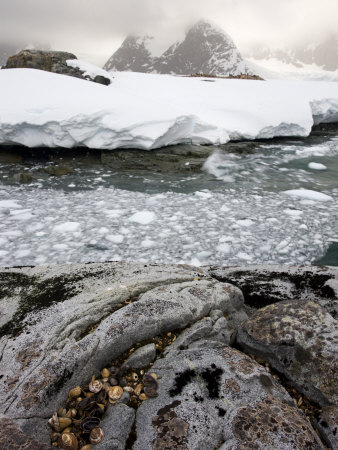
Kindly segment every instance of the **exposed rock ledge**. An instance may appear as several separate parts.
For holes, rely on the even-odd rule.
[[[96,449],[172,449],[249,448],[305,449],[337,448],[337,343],[336,322],[338,290],[338,269],[330,267],[306,267],[254,266],[243,268],[195,267],[128,263],[91,264],[0,269],[0,449],[50,449],[48,418],[65,403],[69,390],[78,385],[82,386],[125,352],[131,352],[130,364],[150,370],[158,376],[158,396],[146,400],[138,406],[120,403],[109,406],[101,423],[106,437]],[[154,340],[169,333],[178,337],[164,348],[154,347]],[[302,402],[311,404],[317,414],[307,418],[301,407]],[[290,394],[297,391],[296,404]],[[321,433],[321,442],[314,427]]]
[[[77,60],[77,57],[71,53],[59,51],[45,51],[32,49],[32,50],[27,49],[9,57],[6,64],[2,69],[26,68],[42,70],[78,78],[95,82],[100,84],[107,85],[111,83],[110,79],[102,75],[91,76],[79,68],[74,65],[74,67],[67,63],[68,60]]]

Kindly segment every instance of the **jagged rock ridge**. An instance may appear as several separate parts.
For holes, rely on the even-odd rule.
[[[200,21],[187,31],[184,40],[173,43],[159,58],[153,55],[150,48],[153,39],[149,36],[128,36],[121,46],[111,57],[104,66],[105,70],[133,71],[137,72],[185,75],[200,73],[209,74],[220,76],[237,75],[250,72],[236,46],[230,36],[221,29],[205,21]]]

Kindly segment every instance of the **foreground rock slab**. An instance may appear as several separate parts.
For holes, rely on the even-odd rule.
[[[265,369],[247,356],[230,347],[220,345],[216,349],[191,349],[170,352],[166,358],[158,360],[151,369],[159,376],[159,397],[144,402],[137,412],[137,440],[133,448],[137,450],[151,449],[156,450],[173,448],[182,449],[209,449],[213,448],[232,449],[265,448],[292,449],[319,449],[323,447],[307,419],[296,407],[287,393]]]
[[[260,356],[271,363],[277,370],[292,380],[294,386],[315,402],[323,406],[337,403],[338,395],[338,360],[337,355],[338,333],[336,329],[336,321],[322,308],[314,302],[303,300],[298,301],[287,301],[268,306],[260,310],[250,319],[244,323],[238,335],[237,342],[246,350]]]
[[[25,431],[38,427],[41,421],[51,416],[54,410],[63,403],[66,393],[74,386],[83,384],[94,374],[132,346],[166,332],[187,327],[216,309],[231,316],[242,307],[244,300],[240,291],[233,286],[213,280],[203,280],[203,274],[187,266],[153,266],[115,263],[110,265],[62,266],[47,268],[8,269],[2,273],[6,297],[1,301],[4,312],[11,305],[10,314],[6,315],[2,328],[1,349],[1,378],[0,383],[1,413],[18,420]]]
[[[50,449],[50,428],[46,421],[65,404],[70,389],[80,385],[84,394],[92,375],[98,377],[103,367],[122,366],[129,358],[132,368],[125,375],[124,391],[117,403],[109,406],[101,422],[105,437],[97,448],[118,449],[129,448],[146,450],[150,449],[237,448],[315,449],[324,448],[313,428],[315,421],[325,443],[334,449],[336,440],[336,336],[334,332],[338,271],[332,268],[294,267],[290,268],[257,266],[253,268],[196,268],[184,265],[165,265],[130,263],[89,264],[7,268],[0,269],[0,420],[3,425],[0,444],[5,441],[8,449]],[[282,386],[283,380],[245,354],[231,347],[235,345],[245,352],[258,355],[288,377],[294,387],[321,405],[323,410],[303,408],[312,421],[312,426],[298,406],[299,394],[292,388],[289,395]],[[145,372],[156,374],[158,385],[155,390],[138,389]],[[239,288],[228,283],[231,278],[240,287],[244,285],[244,296]],[[134,375],[138,377],[132,389],[127,377],[135,380]],[[260,288],[253,305],[251,296]],[[12,436],[17,431],[18,440]]]

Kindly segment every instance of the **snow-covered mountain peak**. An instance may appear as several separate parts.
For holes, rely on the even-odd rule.
[[[216,34],[220,34],[231,40],[233,40],[231,38],[223,29],[213,22],[205,19],[202,19],[197,22],[191,27],[189,29],[187,33],[203,33],[204,37],[212,36]]]
[[[130,42],[128,37],[119,49],[112,56],[104,66],[105,70],[113,70],[124,71],[129,70],[138,72],[169,73],[181,75],[189,75],[199,73],[226,76],[250,72],[236,46],[229,35],[216,25],[206,20],[200,20],[189,29],[183,39],[174,43],[158,56],[155,50],[159,48],[158,39],[147,36],[134,38]]]

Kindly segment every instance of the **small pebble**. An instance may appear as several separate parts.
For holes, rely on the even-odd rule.
[[[148,398],[146,394],[143,393],[139,395],[139,399],[142,401],[149,399]]]
[[[134,389],[130,386],[126,386],[122,389],[126,392],[131,393],[135,392],[134,391]]]

